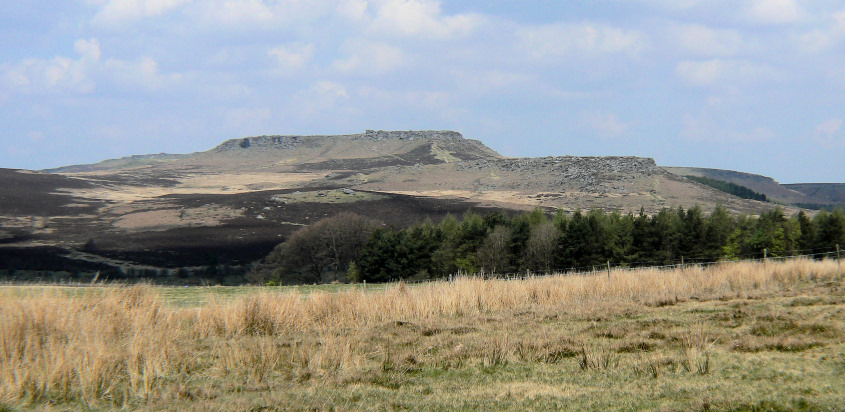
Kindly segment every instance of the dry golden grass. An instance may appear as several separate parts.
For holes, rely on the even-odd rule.
[[[175,314],[162,308],[148,286],[137,286],[130,288],[117,288],[102,296],[90,296],[74,299],[47,296],[19,301],[5,298],[0,306],[0,376],[0,399],[7,401],[23,401],[27,403],[77,401],[86,405],[96,405],[104,403],[122,404],[131,400],[145,399],[156,393],[164,377],[181,368],[186,358],[178,343],[184,333]]]
[[[417,407],[483,408],[493,387],[505,397],[488,406],[498,408],[552,408],[561,401],[587,408],[614,407],[599,401],[603,387],[618,387],[630,407],[699,407],[778,398],[778,390],[786,391],[788,403],[805,386],[772,382],[743,396],[717,389],[742,381],[729,365],[774,362],[758,373],[763,381],[779,371],[787,375],[802,362],[822,362],[836,373],[816,376],[817,399],[843,399],[845,384],[843,269],[834,261],[795,260],[777,263],[731,263],[666,271],[650,269],[612,272],[609,276],[553,276],[511,281],[469,278],[411,286],[399,283],[379,292],[282,293],[264,289],[234,300],[214,301],[192,309],[163,304],[158,289],[144,285],[93,289],[73,297],[47,287],[39,294],[20,294],[10,287],[0,288],[0,407],[90,408],[150,408],[245,409],[282,403],[297,409],[380,409],[424,402]],[[642,379],[653,379],[677,390],[709,396],[706,400],[655,394]],[[561,382],[564,376],[582,375],[581,380]]]

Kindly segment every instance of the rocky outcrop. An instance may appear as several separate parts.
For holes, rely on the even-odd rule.
[[[627,190],[621,185],[646,177],[667,174],[665,170],[657,166],[654,159],[630,156],[620,157],[587,157],[564,156],[556,157],[497,159],[483,159],[461,162],[455,165],[457,171],[485,171],[495,173],[506,173],[520,178],[508,179],[507,188],[497,184],[485,189],[529,189],[539,186],[572,189],[596,193],[604,193],[621,192]]]
[[[545,172],[552,172],[561,174],[565,176],[574,176],[602,173],[609,173],[628,174],[637,173],[649,175],[666,173],[663,169],[657,166],[654,159],[630,156],[587,157],[567,156],[558,156],[554,157],[520,158],[496,159],[492,160],[482,159],[463,162],[458,165],[459,170],[482,170],[491,168],[520,173]]]
[[[412,140],[419,139],[445,141],[463,140],[463,136],[459,132],[441,130],[441,131],[426,130],[424,131],[381,131],[368,130],[361,136],[365,139],[376,141],[391,140]]]
[[[357,141],[361,140],[377,142],[390,141],[406,141],[423,140],[445,142],[453,142],[466,141],[460,133],[452,131],[437,131],[433,130],[415,131],[396,131],[368,130],[364,133],[347,135],[321,135],[305,136],[283,135],[265,135],[228,140],[215,148],[213,152],[224,152],[240,150],[250,150],[275,149],[284,150],[293,149],[302,145],[317,145],[335,140]]]
[[[246,137],[239,139],[232,139],[227,141],[216,147],[213,151],[218,152],[224,152],[236,150],[273,148],[278,149],[292,149],[300,145],[304,139],[300,136],[281,136],[277,135],[271,136],[263,136]]]

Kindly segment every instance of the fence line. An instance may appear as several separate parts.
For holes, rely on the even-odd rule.
[[[803,258],[829,258],[838,259],[838,251],[829,249],[825,252],[785,256],[772,256],[765,258],[756,258],[729,260],[691,261],[683,259],[677,263],[661,265],[643,266],[609,266],[599,265],[560,269],[552,269],[548,271],[535,271],[496,273],[463,273],[459,272],[446,278],[436,279],[410,280],[395,280],[389,283],[401,282],[414,285],[426,283],[449,281],[462,277],[481,277],[485,279],[512,280],[523,280],[531,278],[557,276],[561,275],[570,276],[595,276],[614,271],[663,270],[694,266],[709,266],[717,264],[750,262],[781,261]],[[810,250],[825,250],[819,248]]]
[[[585,266],[562,269],[554,269],[547,271],[535,271],[496,273],[465,273],[459,272],[445,278],[414,280],[397,279],[390,282],[371,284],[364,283],[344,288],[338,291],[326,291],[319,287],[305,285],[283,287],[294,289],[290,291],[306,297],[316,292],[333,293],[345,291],[377,292],[389,289],[393,284],[422,285],[422,284],[452,282],[460,278],[475,277],[511,281],[519,281],[529,279],[556,276],[597,276],[607,274],[614,271],[665,270],[695,266],[700,267],[728,263],[760,262],[769,261],[784,261],[802,258],[811,258],[816,259],[831,258],[836,260],[840,258],[838,248],[832,249],[828,248],[826,252],[821,252],[787,256],[774,256],[763,258],[755,258],[731,260],[691,261],[685,258],[677,263],[660,265],[644,266],[629,266],[625,265],[609,266]],[[111,285],[128,284],[124,282],[105,284],[78,283],[62,282],[53,286],[72,288],[81,287],[107,287]],[[212,286],[194,286],[209,289],[207,296],[214,297],[224,302],[230,299],[248,294],[252,290],[246,290],[242,293],[223,294],[219,295],[211,292]],[[171,302],[181,306],[197,306],[209,303],[212,299],[182,300]],[[161,288],[178,290],[186,286],[174,286],[160,285]],[[2,282],[0,286],[28,286],[9,282]],[[270,286],[261,286],[257,288],[271,291],[276,287]],[[820,248],[806,250],[811,251],[826,250]],[[33,284],[30,286],[43,286],[43,284]]]

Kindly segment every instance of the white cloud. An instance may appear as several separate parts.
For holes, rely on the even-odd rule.
[[[91,70],[98,64],[100,57],[100,51],[99,42],[95,39],[78,39],[74,47],[79,56],[77,60],[61,56],[57,56],[51,60],[31,58],[27,58],[16,64],[0,64],[0,86],[9,91],[27,94],[31,93],[58,92],[66,91],[77,93],[90,93],[94,88],[94,82],[89,78]]]
[[[574,52],[601,53],[622,53],[635,54],[647,46],[646,38],[644,34],[638,31],[626,30],[601,24],[588,23],[559,23],[547,25],[529,27],[518,31],[517,35],[522,47],[536,58],[557,57],[562,57]]]
[[[772,140],[777,136],[771,128],[765,127],[754,127],[749,130],[737,130],[725,125],[727,123],[726,119],[719,118],[715,118],[710,113],[703,111],[699,115],[695,116],[687,114],[683,116],[682,122],[683,126],[681,131],[680,136],[688,140],[694,141],[713,142],[721,142],[752,143]]]
[[[776,135],[772,129],[765,127],[758,127],[748,131],[733,131],[728,134],[729,140],[744,142],[755,142],[766,141],[774,139]]]
[[[93,38],[88,40],[84,39],[80,39],[75,42],[74,46],[74,50],[84,59],[95,62],[99,60],[101,56],[100,45],[98,40]]]
[[[282,70],[289,71],[295,71],[304,67],[311,62],[314,48],[312,44],[290,43],[269,50],[268,55],[276,57]]]
[[[405,65],[407,57],[403,51],[396,47],[383,43],[364,41],[350,41],[342,48],[350,52],[349,56],[335,61],[331,66],[336,70],[345,73],[382,74],[391,72]]]
[[[372,18],[370,14],[374,9],[371,3],[380,1],[351,0],[204,0],[195,2],[185,7],[185,14],[191,21],[199,24],[212,31],[218,31],[222,28],[243,31],[263,30],[268,31],[291,31],[301,35],[308,32],[312,36],[326,29],[334,29],[341,27],[348,29],[360,30],[360,27],[349,27],[350,22],[362,26],[370,26]]]
[[[429,0],[382,0],[377,2],[377,8],[372,26],[376,32],[401,37],[418,37],[432,39],[446,39],[458,36],[466,35],[473,31],[481,22],[480,16],[469,14],[446,16],[442,15],[439,1]]]
[[[706,61],[684,61],[679,63],[676,67],[676,74],[683,79],[690,83],[697,85],[705,85],[714,83],[720,80],[726,74],[729,65],[723,61],[718,59]]]
[[[721,29],[716,29],[702,25],[696,24],[688,24],[690,25],[677,26],[670,30],[669,34],[672,39],[680,44],[687,52],[703,56],[732,56],[738,54],[744,49],[748,47],[748,42],[737,30]]]
[[[99,82],[110,82],[114,85],[131,88],[158,89],[176,84],[183,76],[176,74],[163,75],[159,71],[157,62],[149,56],[144,56],[134,61],[129,61],[110,58],[102,59],[99,41],[95,39],[80,39],[75,42],[74,49],[80,56],[76,59],[58,56],[51,60],[28,58],[18,63],[0,65],[0,88],[12,93],[26,94],[49,93],[67,93],[84,94],[91,93]]]
[[[183,5],[193,0],[103,0],[98,1],[88,1],[98,6],[99,10],[93,18],[94,23],[103,26],[116,26],[124,22],[158,16]]]
[[[206,11],[213,20],[223,23],[235,25],[239,24],[262,23],[272,22],[276,16],[272,6],[261,0],[232,0],[230,1],[225,1],[222,5],[206,9]]]
[[[468,70],[454,72],[455,81],[461,92],[466,92],[474,94],[484,94],[511,91],[522,95],[526,89],[535,87],[531,83],[534,78],[530,75],[518,72],[495,69]]]
[[[581,115],[583,120],[589,128],[596,132],[599,137],[606,138],[615,138],[620,136],[626,132],[631,127],[631,123],[626,123],[620,122],[616,115],[611,113],[591,112],[586,112]]]
[[[337,7],[337,11],[342,15],[354,20],[361,20],[367,16],[368,2],[364,0],[348,0],[343,2]]]
[[[117,84],[125,87],[152,90],[166,89],[177,84],[184,77],[178,74],[164,74],[160,73],[157,62],[151,57],[145,56],[135,61],[128,61],[116,59],[108,59],[103,66],[104,76]]]
[[[192,3],[190,7],[186,7],[186,14],[190,20],[205,25],[209,30],[218,31],[222,27],[248,31],[258,29],[290,29],[295,25],[299,26],[313,23],[321,16],[337,12],[337,0],[314,0],[310,1],[294,0],[204,0]]]
[[[657,6],[674,10],[685,10],[693,8],[698,6],[708,1],[713,1],[711,0],[639,0],[642,2],[648,4],[656,5]]]
[[[837,118],[833,118],[818,124],[815,128],[815,140],[824,146],[829,148],[838,146],[845,147],[845,134],[841,133],[843,123],[842,119]]]
[[[685,114],[682,119],[682,128],[680,132],[680,136],[685,139],[695,141],[706,141],[712,139],[715,133],[714,130],[715,128],[707,118],[705,114],[702,113],[696,116],[688,114]]]
[[[815,130],[817,134],[822,135],[833,135],[840,131],[843,123],[841,119],[834,118],[818,124]]]
[[[431,39],[448,39],[471,33],[481,22],[481,16],[473,14],[444,15],[438,0],[208,0],[197,1],[189,0],[86,0],[97,8],[93,23],[102,27],[118,27],[125,23],[163,15],[174,10],[181,10],[189,23],[203,25],[213,30],[219,30],[222,26],[246,31],[258,29],[288,30],[297,27],[308,27],[315,23],[324,24],[340,18],[346,21],[358,22],[376,34],[401,37],[415,37]]]
[[[235,108],[227,111],[225,115],[225,120],[227,127],[235,129],[254,128],[259,127],[271,117],[271,111],[266,108]]]
[[[845,10],[828,15],[829,26],[825,28],[817,29],[808,32],[797,36],[797,41],[802,50],[812,53],[823,52],[833,49],[835,47],[845,39]]]
[[[415,113],[420,113],[426,111],[430,111],[441,112],[447,110],[456,110],[451,94],[443,91],[433,90],[404,90],[388,89],[368,87],[356,88],[356,95],[366,100],[371,101],[383,102],[385,107],[398,108],[402,108],[399,110],[411,110]]]
[[[118,143],[127,139],[129,135],[124,127],[114,124],[110,124],[108,125],[104,124],[102,125],[98,125],[92,128],[92,132],[99,140],[107,142]]]
[[[677,64],[675,72],[678,77],[695,86],[707,86],[734,85],[740,82],[763,82],[783,79],[786,75],[780,71],[768,65],[740,60],[711,59],[702,61],[683,61]]]
[[[329,80],[321,80],[294,94],[286,102],[286,106],[279,111],[285,115],[294,118],[301,123],[317,122],[322,128],[331,123],[343,123],[360,115],[359,104],[350,101],[350,94],[345,85]]]
[[[806,13],[796,0],[752,0],[748,9],[748,16],[753,20],[761,23],[770,24],[784,24],[796,22],[804,17]]]
[[[341,99],[348,99],[349,95],[345,87],[337,83],[329,81],[320,81],[311,89],[318,95],[327,99],[334,100]]]

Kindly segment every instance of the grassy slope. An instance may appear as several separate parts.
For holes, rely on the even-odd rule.
[[[98,289],[69,297],[67,292],[46,287],[40,290],[0,287],[0,406],[50,409],[103,408],[253,410],[310,409],[515,409],[691,409],[836,410],[845,396],[845,304],[843,270],[834,261],[761,264],[742,263],[665,272],[657,271],[612,272],[612,276],[542,278],[508,282],[471,279],[415,286],[390,285],[383,291],[362,294],[360,289],[313,293],[225,288],[190,289],[135,287]]]
[[[820,183],[816,184],[808,183],[803,184],[786,184],[784,186],[790,189],[798,191],[813,198],[816,203],[838,204],[844,206],[845,206],[845,183]]]

